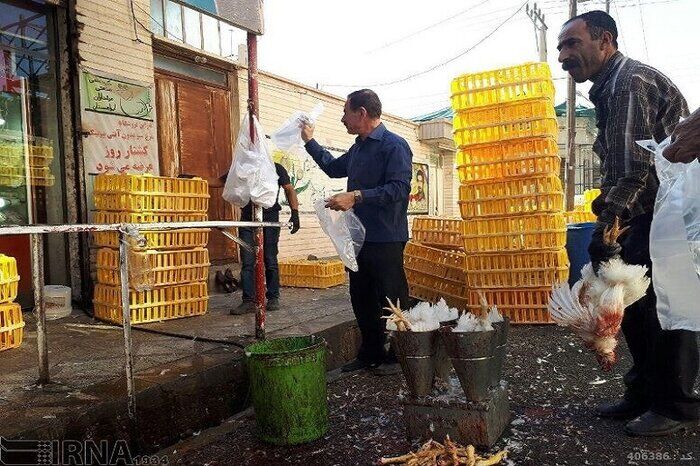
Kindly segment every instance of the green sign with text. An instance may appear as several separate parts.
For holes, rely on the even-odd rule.
[[[152,88],[128,83],[121,81],[96,75],[88,71],[83,70],[84,102],[85,110],[152,121],[154,112],[152,92]]]

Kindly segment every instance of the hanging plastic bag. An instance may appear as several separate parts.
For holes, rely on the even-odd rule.
[[[303,148],[304,143],[301,137],[301,123],[307,123],[313,125],[324,110],[324,104],[320,102],[309,112],[297,111],[288,119],[285,122],[276,132],[271,135],[271,140],[280,150],[288,152]]]
[[[255,141],[250,140],[250,117],[248,113],[241,123],[238,138],[234,149],[233,160],[224,188],[222,196],[228,202],[243,207],[252,202],[264,208],[271,208],[276,202],[278,190],[278,177],[264,138],[264,132],[256,117],[254,121],[255,131]]]
[[[358,217],[351,210],[343,212],[339,211],[335,211],[325,207],[325,200],[319,199],[314,202],[314,207],[323,230],[329,237],[333,243],[336,250],[342,261],[346,267],[354,272],[358,271],[357,257],[363,245],[365,237],[365,228]]]
[[[700,246],[700,164],[697,160],[689,164],[672,163],[663,157],[663,150],[671,143],[668,139],[658,145],[653,141],[638,141],[639,144],[655,153],[655,164],[660,183],[650,234],[650,251],[653,264],[652,274],[654,289],[657,296],[657,311],[662,330],[683,330],[700,331]]]

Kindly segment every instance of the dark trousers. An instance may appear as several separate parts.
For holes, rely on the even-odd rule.
[[[645,297],[626,309],[622,324],[622,329],[633,359],[633,366],[623,379],[627,388],[625,398],[649,406],[652,411],[678,421],[699,419],[700,400],[694,393],[693,389],[699,366],[699,356],[696,332],[681,330],[661,331],[656,309],[656,296],[651,285]],[[620,239],[623,260],[628,264],[645,265],[649,268],[651,274],[651,261],[649,251],[649,235],[652,216],[648,214],[633,219],[629,231]]]
[[[395,362],[394,356],[386,354],[385,348],[386,338],[386,320],[380,317],[390,313],[382,309],[388,305],[387,297],[396,305],[397,298],[400,302],[401,307],[405,309],[408,304],[408,285],[403,266],[403,252],[405,244],[401,242],[383,243],[371,243],[365,242],[357,258],[359,268],[358,272],[350,272],[350,293],[353,310],[362,336],[362,342],[357,359],[370,363]]]
[[[279,299],[280,295],[278,256],[278,248],[280,229],[276,228],[264,228],[264,239],[263,243],[266,285],[266,295],[267,299]],[[254,278],[255,260],[255,254],[240,248],[242,265],[241,272],[241,283],[243,295],[243,301],[250,301],[254,300],[255,294],[255,282]],[[242,240],[249,244],[254,245],[254,240],[255,230],[252,228],[239,228],[239,235]],[[278,221],[276,220],[265,220],[268,221]]]

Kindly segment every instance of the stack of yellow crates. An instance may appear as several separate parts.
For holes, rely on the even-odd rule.
[[[289,287],[297,287],[304,288],[325,289],[344,284],[346,280],[345,268],[343,262],[339,259],[313,260],[296,258],[298,259],[287,259],[279,261],[280,286]]]
[[[208,240],[209,230],[196,228],[167,231],[143,231],[146,245],[140,246],[132,243],[132,250],[129,255],[130,269],[130,299],[131,323],[136,324],[206,314],[208,301],[207,282],[209,269]],[[206,221],[209,197],[207,182],[201,179],[185,179],[126,174],[122,175],[100,175],[95,178],[94,195],[96,209],[94,223],[108,224],[119,223],[161,223]],[[101,232],[93,234],[94,244],[100,248],[97,252],[97,282],[94,295],[95,318],[121,324],[123,320],[121,304],[119,254],[119,238],[116,232]]]
[[[24,322],[20,305],[14,302],[17,296],[19,279],[16,262],[15,258],[0,254],[0,351],[20,347],[23,337]]]
[[[574,210],[566,213],[568,223],[573,223],[596,222],[597,219],[596,215],[592,213],[592,203],[601,193],[601,189],[591,189],[584,191],[582,203],[576,203]]]
[[[552,285],[567,281],[569,264],[565,249],[566,237],[566,219],[564,215],[564,195],[559,175],[560,163],[556,141],[558,126],[553,105],[554,87],[547,63],[528,63],[522,65],[458,77],[452,81],[452,105],[455,111],[454,124],[454,138],[458,153],[457,161],[460,180],[460,210],[462,218],[470,308],[478,308],[480,293],[514,322],[531,323],[550,323],[547,305]]]
[[[451,306],[466,311],[468,294],[466,271],[466,257],[464,249],[462,220],[427,216],[414,217],[412,229],[412,239],[407,245],[404,252],[404,266],[409,286],[409,293],[411,297],[433,303],[443,299]]]
[[[55,185],[55,176],[51,173],[50,166],[54,157],[52,141],[46,138],[38,137],[29,137],[29,144],[25,146],[25,136],[18,132],[10,131],[2,131],[0,135],[0,186],[18,187],[26,185],[28,179],[31,186],[38,186],[49,187]],[[26,175],[29,168],[29,176]],[[25,154],[28,149],[29,153]]]

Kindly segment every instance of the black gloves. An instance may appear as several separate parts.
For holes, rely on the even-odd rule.
[[[299,214],[298,210],[292,209],[291,212],[290,223],[292,223],[291,232],[291,234],[295,234],[300,228],[300,223]]]
[[[594,271],[597,273],[600,267],[601,263],[606,262],[622,252],[622,248],[617,242],[610,244],[606,244],[604,241],[604,234],[605,228],[609,226],[604,223],[598,222],[594,230],[588,250],[590,258]]]

